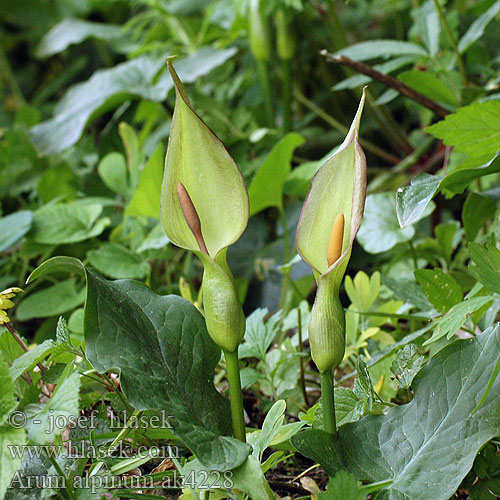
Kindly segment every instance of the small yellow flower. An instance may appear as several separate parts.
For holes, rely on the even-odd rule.
[[[12,287],[0,292],[0,325],[11,322],[5,310],[14,307],[14,303],[10,299],[14,297],[18,293],[22,292],[22,289],[17,287]]]

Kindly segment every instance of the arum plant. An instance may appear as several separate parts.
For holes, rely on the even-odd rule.
[[[354,240],[361,224],[366,194],[366,163],[365,156],[358,140],[358,131],[365,98],[364,90],[355,118],[344,141],[335,154],[322,165],[313,179],[301,212],[296,235],[296,246],[303,260],[311,266],[317,283],[317,292],[308,327],[312,358],[320,371],[324,422],[324,429],[332,433],[336,432],[333,383],[333,371],[343,359],[345,351],[345,314],[339,298],[339,290],[350,256]]]
[[[168,67],[175,85],[176,98],[167,151],[161,193],[161,219],[164,230],[171,241],[178,246],[194,252],[202,261],[204,268],[202,289],[204,311],[208,332],[215,343],[221,347],[224,353],[229,386],[234,436],[245,442],[245,429],[237,350],[245,332],[245,319],[232,274],[226,262],[227,247],[238,240],[247,225],[249,214],[249,200],[244,181],[236,164],[220,141],[195,112],[179,78],[168,59]]]

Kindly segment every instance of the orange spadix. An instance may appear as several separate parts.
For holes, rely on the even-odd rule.
[[[328,246],[327,255],[327,259],[328,267],[330,267],[333,263],[339,259],[342,253],[343,242],[344,224],[344,213],[339,213],[335,218],[330,235]]]

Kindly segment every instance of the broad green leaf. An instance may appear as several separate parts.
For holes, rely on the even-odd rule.
[[[335,55],[342,55],[347,57],[356,61],[363,61],[376,58],[382,58],[387,59],[394,56],[412,55],[425,57],[429,55],[424,48],[418,45],[408,42],[393,40],[369,40],[371,41],[362,42],[351,45],[338,51]]]
[[[41,361],[57,347],[55,342],[51,339],[47,339],[41,344],[35,346],[27,352],[15,360],[10,368],[10,376],[14,381],[25,372],[33,368],[37,363]]]
[[[500,157],[498,154],[490,161],[481,166],[474,168],[468,168],[456,170],[445,176],[436,176],[424,173],[418,174],[412,181],[410,185],[398,189],[396,199],[398,220],[401,227],[404,228],[410,224],[412,224],[421,218],[433,197],[440,191],[445,188],[454,193],[462,193],[470,183],[474,179],[500,171]]]
[[[76,279],[71,278],[30,294],[20,302],[16,310],[16,314],[19,321],[25,321],[35,318],[45,318],[53,316],[58,316],[74,309],[82,304],[85,300],[85,288],[77,288]]]
[[[32,211],[22,210],[0,218],[0,252],[3,252],[11,247],[30,230],[32,222]]]
[[[30,283],[35,280],[47,274],[64,273],[74,273],[83,277],[85,273],[85,268],[79,259],[71,257],[61,256],[57,256],[49,259],[44,262],[33,271],[29,276],[26,283]]]
[[[17,407],[18,403],[15,397],[15,390],[13,380],[9,372],[9,368],[6,362],[0,359],[0,386],[2,389],[0,396],[0,429],[6,422],[11,412]]]
[[[457,152],[462,152],[469,156],[489,155],[490,159],[500,151],[500,101],[488,101],[486,102],[478,102],[458,109],[456,113],[448,115],[445,119],[437,123],[426,128],[425,131],[442,140],[446,145],[453,146]]]
[[[254,357],[264,362],[267,352],[279,330],[281,318],[281,313],[276,313],[265,322],[265,318],[268,314],[268,309],[258,309],[246,318],[246,328],[243,342],[239,347],[238,354],[239,358],[243,358]]]
[[[457,97],[443,81],[431,73],[417,70],[409,70],[399,74],[398,79],[406,85],[414,89],[436,101],[454,108],[459,105]]]
[[[160,208],[161,186],[163,174],[164,162],[164,148],[160,143],[153,154],[147,162],[140,176],[139,184],[125,212],[128,215],[145,216],[154,218],[160,221]]]
[[[42,403],[31,404],[26,407],[25,411],[28,418],[26,426],[30,440],[41,445],[53,442],[56,436],[59,436],[63,432],[64,427],[53,424],[59,420],[69,422],[72,418],[75,422],[80,412],[79,407],[80,375],[78,372],[74,372],[60,384],[59,383],[51,398],[46,404]]]
[[[496,203],[490,198],[480,193],[470,192],[463,206],[462,215],[462,221],[467,241],[472,241],[475,239],[484,223],[490,220],[492,220],[496,210]]]
[[[165,65],[165,56],[156,57],[140,56],[109,69],[97,70],[88,81],[72,86],[55,107],[54,117],[31,128],[30,133],[32,140],[39,152],[46,154],[56,153],[67,149],[79,140],[87,123],[101,115],[111,107],[116,107],[123,101],[138,97],[155,101],[163,101],[173,86],[172,81],[164,72],[156,82],[155,78]],[[236,49],[230,48],[224,50],[205,47],[192,55],[178,61],[177,66],[179,73],[185,82],[193,82],[200,76],[204,75],[227,60],[235,54]]]
[[[470,265],[469,269],[478,280],[491,291],[496,293],[500,293],[500,250],[497,249],[493,241],[485,246],[477,243],[470,243],[468,246],[469,252],[472,260],[475,265]]]
[[[487,26],[497,15],[500,10],[500,1],[496,1],[491,7],[474,21],[466,32],[459,41],[458,48],[459,53],[464,53],[473,43],[481,38]]]
[[[399,227],[396,210],[396,197],[394,193],[382,193],[372,194],[367,196],[364,216],[357,238],[359,242],[366,252],[375,254],[384,252],[389,250],[399,243],[411,240],[415,233],[415,229],[411,226],[402,229]]]
[[[468,317],[472,314],[493,301],[496,298],[492,296],[480,296],[476,297],[473,297],[455,305],[438,321],[435,331],[431,338],[425,341],[423,345],[427,345],[440,339],[445,336],[449,339],[462,327]]]
[[[124,40],[124,33],[121,26],[103,23],[91,22],[79,19],[65,19],[53,27],[42,39],[36,51],[37,57],[49,57],[63,51],[69,46],[73,44],[78,44],[88,38],[95,38],[100,40],[113,41]]]
[[[130,188],[128,179],[127,168],[124,156],[120,153],[116,152],[111,152],[104,156],[98,164],[98,173],[105,185],[114,192],[128,198],[130,194]]]
[[[319,496],[319,500],[365,500],[368,494],[362,490],[361,484],[354,476],[343,470],[340,470],[335,476],[329,480],[327,491]]]
[[[443,313],[447,312],[454,305],[462,301],[462,290],[460,286],[450,274],[446,273],[440,269],[418,269],[414,271],[415,277],[422,289],[428,299],[438,312]]]
[[[310,430],[294,435],[292,442],[302,454],[321,464],[329,475],[333,476],[341,469],[347,470],[358,479],[372,482],[392,481],[377,498],[392,500],[414,500],[418,499],[447,500],[452,496],[472,466],[476,455],[483,445],[500,432],[500,380],[496,381],[483,405],[474,415],[470,415],[483,393],[478,389],[486,386],[500,353],[500,329],[495,327],[472,339],[456,341],[438,352],[418,374],[413,383],[415,395],[411,403],[391,409],[387,415],[365,417],[361,421],[341,426],[334,441],[325,431]]]
[[[83,204],[79,202],[75,202],[68,204],[62,204],[46,205],[34,212],[33,219],[33,227],[29,234],[30,238],[37,243],[49,245],[56,245],[74,243],[95,237],[101,234],[110,223],[109,217],[100,217],[102,210],[102,205],[98,204]]]
[[[91,265],[103,274],[109,277],[117,279],[129,278],[134,279],[141,279],[146,277],[150,271],[150,267],[148,263],[122,245],[115,243],[105,243],[98,248],[87,252],[87,257]]]
[[[400,387],[404,388],[408,388],[410,387],[415,376],[425,363],[425,359],[423,355],[418,355],[418,347],[414,344],[408,344],[398,351],[396,356],[391,365],[391,371],[395,376]]]
[[[0,498],[3,499],[9,485],[15,473],[21,467],[21,457],[13,457],[10,447],[20,447],[26,443],[25,431],[22,428],[18,429],[10,427],[0,427]]]
[[[219,470],[231,469],[243,463],[249,452],[248,446],[228,436],[231,427],[228,401],[217,392],[213,384],[213,371],[220,357],[220,352],[208,335],[203,317],[195,307],[187,301],[177,296],[159,296],[140,283],[128,280],[109,282],[91,270],[87,270],[87,298],[85,312],[85,338],[88,358],[96,370],[103,372],[113,367],[121,370],[121,387],[132,405],[138,409],[152,409],[165,410],[172,418],[173,430],[206,466]]]
[[[276,144],[268,155],[264,163],[253,178],[248,191],[250,203],[250,216],[272,206],[276,207],[283,211],[283,186],[291,169],[291,162],[293,153],[296,148],[304,143],[304,139],[298,134],[294,132],[288,134],[284,137]]]
[[[181,82],[170,62],[169,68],[175,81],[176,93],[176,101],[170,132],[161,191],[161,221],[166,234],[175,245],[194,251],[202,250],[188,225],[179,200],[177,188],[182,184],[192,202],[201,224],[201,232],[209,256],[213,259],[224,249],[239,239],[248,223],[249,203],[245,183],[238,167],[222,143],[200,118],[193,109]]]

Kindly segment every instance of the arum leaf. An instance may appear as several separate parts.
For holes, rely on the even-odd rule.
[[[344,213],[343,257],[337,261],[336,267],[345,260],[344,271],[347,264],[346,256],[351,247],[360,225],[363,212],[366,188],[366,160],[358,141],[358,134],[359,124],[364,103],[364,92],[347,137],[334,155],[324,163],[312,180],[310,189],[302,209],[296,236],[297,248],[302,258],[319,273],[326,273],[328,266],[327,258],[330,234],[335,217],[340,213]]]
[[[447,500],[452,496],[471,467],[478,452],[484,444],[500,432],[500,379],[496,380],[483,404],[474,414],[470,415],[482,396],[500,355],[500,330],[497,326],[472,339],[456,341],[438,352],[417,375],[413,382],[415,396],[411,403],[391,409],[387,415],[365,417],[359,421],[341,426],[334,441],[325,431],[309,430],[295,435],[291,440],[301,453],[322,465],[330,476],[334,476],[339,470],[347,470],[358,479],[372,482],[389,481],[387,488],[376,498],[391,500],[414,500],[418,499]]]
[[[228,436],[231,426],[229,403],[213,386],[213,371],[220,358],[220,351],[209,337],[202,314],[191,304],[177,295],[159,296],[140,283],[130,280],[107,281],[92,270],[87,269],[87,299],[85,309],[85,340],[88,359],[96,369],[102,372],[114,367],[120,370],[120,380],[123,391],[133,406],[141,410],[151,409],[164,410],[171,418],[172,429],[207,467],[222,471],[231,469],[243,463],[250,451],[249,446]]]
[[[201,230],[209,255],[213,258],[224,248],[235,242],[242,234],[248,221],[249,211],[248,197],[244,181],[236,164],[215,134],[205,125],[192,108],[181,82],[170,63],[169,67],[176,87],[176,101],[169,139],[163,181],[161,191],[161,220],[166,233],[170,240],[178,246],[195,251],[200,249],[196,240],[187,223],[178,198],[177,188],[181,182],[190,197],[201,223]]]

